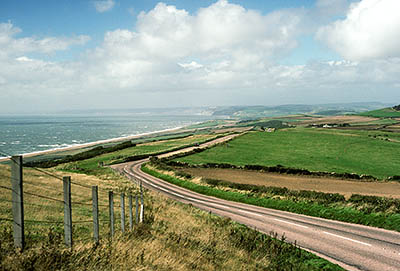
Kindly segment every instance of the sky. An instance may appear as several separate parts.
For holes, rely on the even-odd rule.
[[[362,102],[381,102],[399,104],[400,100],[400,0],[272,0],[266,1],[244,0],[195,0],[172,0],[160,2],[151,0],[104,0],[100,1],[62,0],[2,0],[0,4],[0,114],[40,112],[55,112],[67,110],[166,107],[303,104]]]

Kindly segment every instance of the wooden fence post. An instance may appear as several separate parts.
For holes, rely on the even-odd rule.
[[[24,225],[24,218],[23,195],[23,176],[22,165],[23,163],[22,156],[11,156],[11,172],[12,194],[12,202],[13,224],[13,230],[14,246],[19,249],[23,250],[25,246]]]
[[[98,205],[98,186],[92,186],[92,198],[93,216],[93,235],[95,243],[99,243],[99,219],[98,214],[99,216]]]
[[[130,193],[129,198],[129,227],[131,231],[133,228],[133,213],[132,208],[133,210],[132,201],[132,196]]]
[[[110,232],[112,238],[114,235],[114,210],[113,195],[113,191],[109,191],[109,209],[110,227]]]
[[[135,198],[135,221],[137,225],[139,222],[139,208],[138,195],[136,195]]]
[[[64,227],[65,243],[68,247],[72,247],[72,216],[71,195],[71,178],[68,176],[64,176],[63,179],[64,200]]]
[[[121,232],[124,233],[125,231],[125,194],[123,193],[121,193]]]

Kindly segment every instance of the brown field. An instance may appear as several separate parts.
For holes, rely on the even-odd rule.
[[[186,168],[182,170],[194,176],[206,178],[215,179],[239,183],[258,185],[280,187],[285,187],[292,190],[310,190],[328,193],[338,193],[344,195],[347,199],[353,194],[357,194],[395,198],[400,198],[400,182],[378,182],[352,181],[333,178],[327,178],[304,176],[296,176],[283,174],[269,173],[232,169],[214,169],[192,168]]]
[[[328,116],[330,117],[316,118],[311,118],[311,119],[299,122],[298,124],[304,124],[302,125],[311,124],[318,124],[341,123],[353,123],[368,122],[372,121],[379,120],[379,118],[368,117],[360,116]]]

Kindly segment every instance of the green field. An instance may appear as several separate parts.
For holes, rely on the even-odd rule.
[[[354,173],[371,175],[381,179],[400,174],[400,156],[398,155],[400,150],[399,135],[394,133],[389,133],[361,131],[353,131],[297,128],[293,129],[280,130],[274,133],[252,132],[242,136],[228,143],[212,148],[200,153],[175,159],[179,161],[193,164],[216,163],[227,163],[235,165],[254,165],[273,166],[280,165],[288,167],[307,169],[311,171],[319,171],[343,173]]]
[[[376,110],[360,113],[359,115],[364,116],[374,117],[387,118],[396,118],[400,117],[400,111],[397,111],[392,108],[386,108],[382,109]]]
[[[362,122],[355,122],[351,123],[351,126],[362,125],[393,125],[398,123],[398,121],[388,118],[382,118],[384,119],[379,119],[370,121]]]

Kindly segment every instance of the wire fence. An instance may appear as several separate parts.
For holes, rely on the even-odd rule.
[[[22,172],[22,156],[13,156],[0,151],[0,155],[6,155],[10,156],[11,174],[0,173],[0,227],[13,227],[14,243],[16,248],[24,249],[26,242],[25,231],[35,230],[36,235],[40,231],[45,235],[48,229],[56,227],[59,231],[64,229],[64,241],[67,246],[72,246],[73,242],[92,240],[96,242],[103,238],[113,237],[118,227],[122,232],[129,227],[131,230],[136,221],[143,222],[143,190],[141,189],[141,200],[139,204],[134,203],[139,201],[131,198],[138,197],[137,192],[126,195],[133,204],[128,205],[121,199],[125,199],[125,193],[115,193],[111,190],[102,189],[98,187],[73,181],[69,177],[61,176],[43,169],[31,168],[41,174],[34,178],[31,173],[28,180],[24,180]],[[129,214],[129,220],[124,218]],[[71,193],[71,186],[75,187]],[[57,182],[50,181],[57,180]]]

